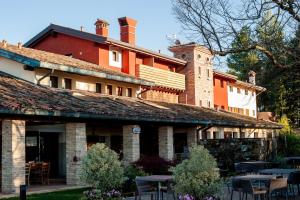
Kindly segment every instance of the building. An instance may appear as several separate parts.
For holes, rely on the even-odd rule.
[[[136,31],[137,21],[128,17],[118,18],[120,26],[120,40],[116,40],[109,37],[109,25],[106,21],[98,19],[95,24],[95,33],[88,33],[81,30],[77,30],[52,24],[45,29],[25,44],[28,47],[68,56],[92,63],[105,68],[120,72],[139,78],[150,81],[155,82],[155,87],[142,86],[140,92],[142,97],[146,99],[176,103],[178,103],[178,97],[185,89],[185,79],[184,75],[177,73],[178,69],[185,67],[186,61],[169,56],[140,47],[136,45]]]
[[[193,44],[186,47],[186,56],[180,55],[180,50],[173,49],[178,58],[171,57],[136,46],[134,36],[135,21],[129,18],[119,18],[121,29],[121,42],[108,38],[108,23],[102,20],[96,22],[96,35],[55,25],[51,25],[27,43],[28,48],[21,45],[12,45],[4,41],[0,42],[0,127],[1,161],[0,166],[1,192],[6,193],[18,192],[19,185],[25,183],[25,163],[33,160],[51,162],[51,178],[61,180],[68,185],[80,185],[79,179],[81,160],[90,145],[99,142],[104,143],[120,154],[122,160],[128,163],[137,161],[141,155],[158,156],[167,160],[171,160],[183,152],[184,147],[193,145],[201,138],[211,139],[229,137],[230,134],[236,137],[248,137],[255,131],[266,131],[272,135],[281,128],[278,124],[235,113],[213,109],[214,101],[213,72],[211,64],[211,56],[208,51]],[[195,84],[201,89],[207,88],[200,93],[194,88]],[[197,98],[190,98],[191,94],[197,94]]]

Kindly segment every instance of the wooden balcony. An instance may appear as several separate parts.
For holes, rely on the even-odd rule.
[[[165,70],[145,65],[138,65],[137,68],[139,76],[139,78],[155,82],[156,86],[179,90],[185,90],[185,75]]]

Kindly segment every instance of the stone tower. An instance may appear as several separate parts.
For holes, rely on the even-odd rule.
[[[214,106],[213,80],[212,57],[213,57],[210,51],[206,47],[199,45],[195,43],[191,43],[187,44],[177,44],[174,46],[172,46],[168,49],[173,52],[176,58],[182,59],[187,61],[187,65],[183,69],[179,69],[175,72],[181,73],[186,75],[186,89],[184,93],[180,94],[179,98],[179,102],[181,103],[195,105],[205,107],[213,108]]]

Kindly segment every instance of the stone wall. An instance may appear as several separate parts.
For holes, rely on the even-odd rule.
[[[234,169],[234,163],[243,161],[256,160],[265,160],[273,158],[276,154],[276,148],[277,142],[275,138],[271,139],[258,139],[250,138],[248,139],[220,139],[214,140],[210,139],[208,140],[201,140],[198,144],[202,145],[209,150],[212,155],[217,159],[219,167],[222,169],[227,169],[231,170]]]

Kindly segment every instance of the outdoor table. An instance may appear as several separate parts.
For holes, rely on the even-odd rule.
[[[276,175],[267,175],[255,174],[251,174],[249,175],[239,176],[235,176],[234,179],[244,180],[263,181],[268,181],[274,179],[276,179]]]
[[[151,176],[146,176],[140,177],[141,180],[151,182],[157,182],[157,192],[158,200],[162,199],[161,198],[161,183],[173,182],[171,181],[175,180],[173,178],[173,176],[167,175],[149,175]]]
[[[291,173],[300,171],[298,170],[300,169],[284,169],[278,168],[274,168],[272,169],[268,169],[260,170],[259,173],[262,174],[271,175],[269,174],[276,175],[283,175],[281,176],[285,175],[287,176]]]

